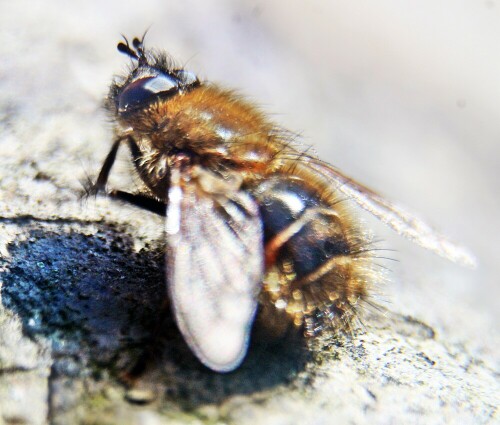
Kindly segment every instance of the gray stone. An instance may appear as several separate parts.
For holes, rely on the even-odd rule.
[[[0,6],[0,319],[0,424],[231,424],[498,423],[499,387],[498,279],[497,238],[499,233],[498,160],[499,80],[487,80],[489,69],[500,71],[498,18],[485,6],[473,39],[484,52],[484,62],[464,40],[452,46],[438,29],[433,43],[426,43],[426,21],[413,14],[422,52],[405,45],[396,20],[385,21],[390,2],[381,1],[369,22],[346,24],[355,15],[350,6],[321,6],[320,14],[311,6],[284,5],[196,1],[188,9],[147,0],[131,7],[122,2],[97,3],[77,1],[66,4],[51,0],[39,5],[31,1],[5,2]],[[102,198],[81,201],[82,181],[95,174],[110,145],[110,131],[100,106],[111,76],[128,61],[114,50],[121,32],[138,36],[154,17],[158,19],[149,36],[151,45],[179,52],[180,62],[200,53],[189,65],[203,75],[238,86],[283,115],[275,118],[291,130],[304,130],[306,144],[313,142],[324,159],[347,169],[357,178],[421,209],[474,248],[481,266],[475,271],[464,270],[409,245],[361,213],[368,226],[387,241],[381,246],[396,248],[402,264],[383,263],[395,269],[388,283],[376,289],[375,300],[384,311],[368,311],[355,335],[328,333],[308,342],[295,334],[274,342],[255,336],[244,364],[232,374],[216,374],[201,366],[186,346],[167,311],[158,338],[152,340],[164,299],[163,221],[158,217]],[[468,8],[449,1],[449,14],[460,24],[448,30],[457,37],[472,26]],[[135,188],[125,151],[109,185]],[[437,57],[432,45],[443,46],[444,63],[428,71]],[[409,74],[403,62],[414,60],[423,68]],[[462,66],[456,59],[467,53],[478,61]],[[424,2],[421,10],[434,17],[433,6]],[[403,7],[392,12],[404,20]],[[368,70],[355,58],[367,58]],[[460,81],[476,84],[468,89]]]

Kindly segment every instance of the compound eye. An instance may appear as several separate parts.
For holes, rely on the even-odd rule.
[[[123,113],[128,112],[133,109],[143,105],[147,103],[156,96],[160,94],[175,94],[179,89],[178,85],[180,81],[163,74],[158,76],[141,78],[128,84],[120,95],[118,101],[118,112]]]

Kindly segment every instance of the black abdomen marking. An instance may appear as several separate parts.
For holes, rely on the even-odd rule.
[[[320,198],[319,194],[308,188],[304,182],[296,178],[285,176],[276,176],[259,184],[253,191],[255,197],[259,205],[264,228],[264,239],[266,243],[292,229],[292,224],[297,227],[283,242],[277,257],[278,263],[288,260],[294,267],[294,272],[297,278],[302,278],[314,272],[333,257],[350,254],[350,248],[341,228],[339,218],[335,215],[335,211]]]

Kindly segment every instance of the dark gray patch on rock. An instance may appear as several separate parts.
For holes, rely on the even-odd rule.
[[[248,356],[241,368],[233,373],[224,375],[214,373],[200,364],[186,345],[176,327],[165,303],[164,259],[162,248],[147,248],[135,253],[132,239],[113,227],[103,226],[94,235],[86,229],[74,229],[64,233],[50,229],[34,228],[28,231],[29,236],[25,240],[9,245],[10,260],[5,264],[1,292],[3,306],[21,317],[24,334],[35,341],[49,340],[54,361],[51,372],[51,387],[58,394],[53,394],[54,408],[64,405],[67,398],[58,393],[67,386],[68,378],[79,379],[95,383],[106,381],[109,375],[114,382],[126,383],[132,394],[143,392],[179,405],[188,410],[204,404],[220,403],[233,394],[250,394],[288,382],[292,382],[312,357],[301,336],[293,333],[279,340],[258,337],[252,342]],[[127,396],[127,401],[136,402],[137,397]],[[154,397],[148,396],[148,403]]]

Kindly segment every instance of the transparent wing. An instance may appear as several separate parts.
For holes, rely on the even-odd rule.
[[[316,158],[306,156],[300,160],[305,165],[317,173],[319,177],[324,178],[330,185],[335,183],[338,190],[393,229],[402,236],[454,262],[470,267],[476,267],[476,260],[473,254],[464,247],[451,241],[446,237],[436,231],[416,215],[399,206],[394,204],[370,189],[348,177],[332,166]]]
[[[203,364],[216,371],[227,372],[238,367],[247,351],[250,331],[257,305],[257,297],[263,274],[263,252],[262,229],[256,204],[248,195],[240,191],[213,194],[207,193],[193,180],[184,182],[178,170],[173,169],[169,192],[166,224],[167,242],[167,281],[169,293],[177,323],[187,343]]]

